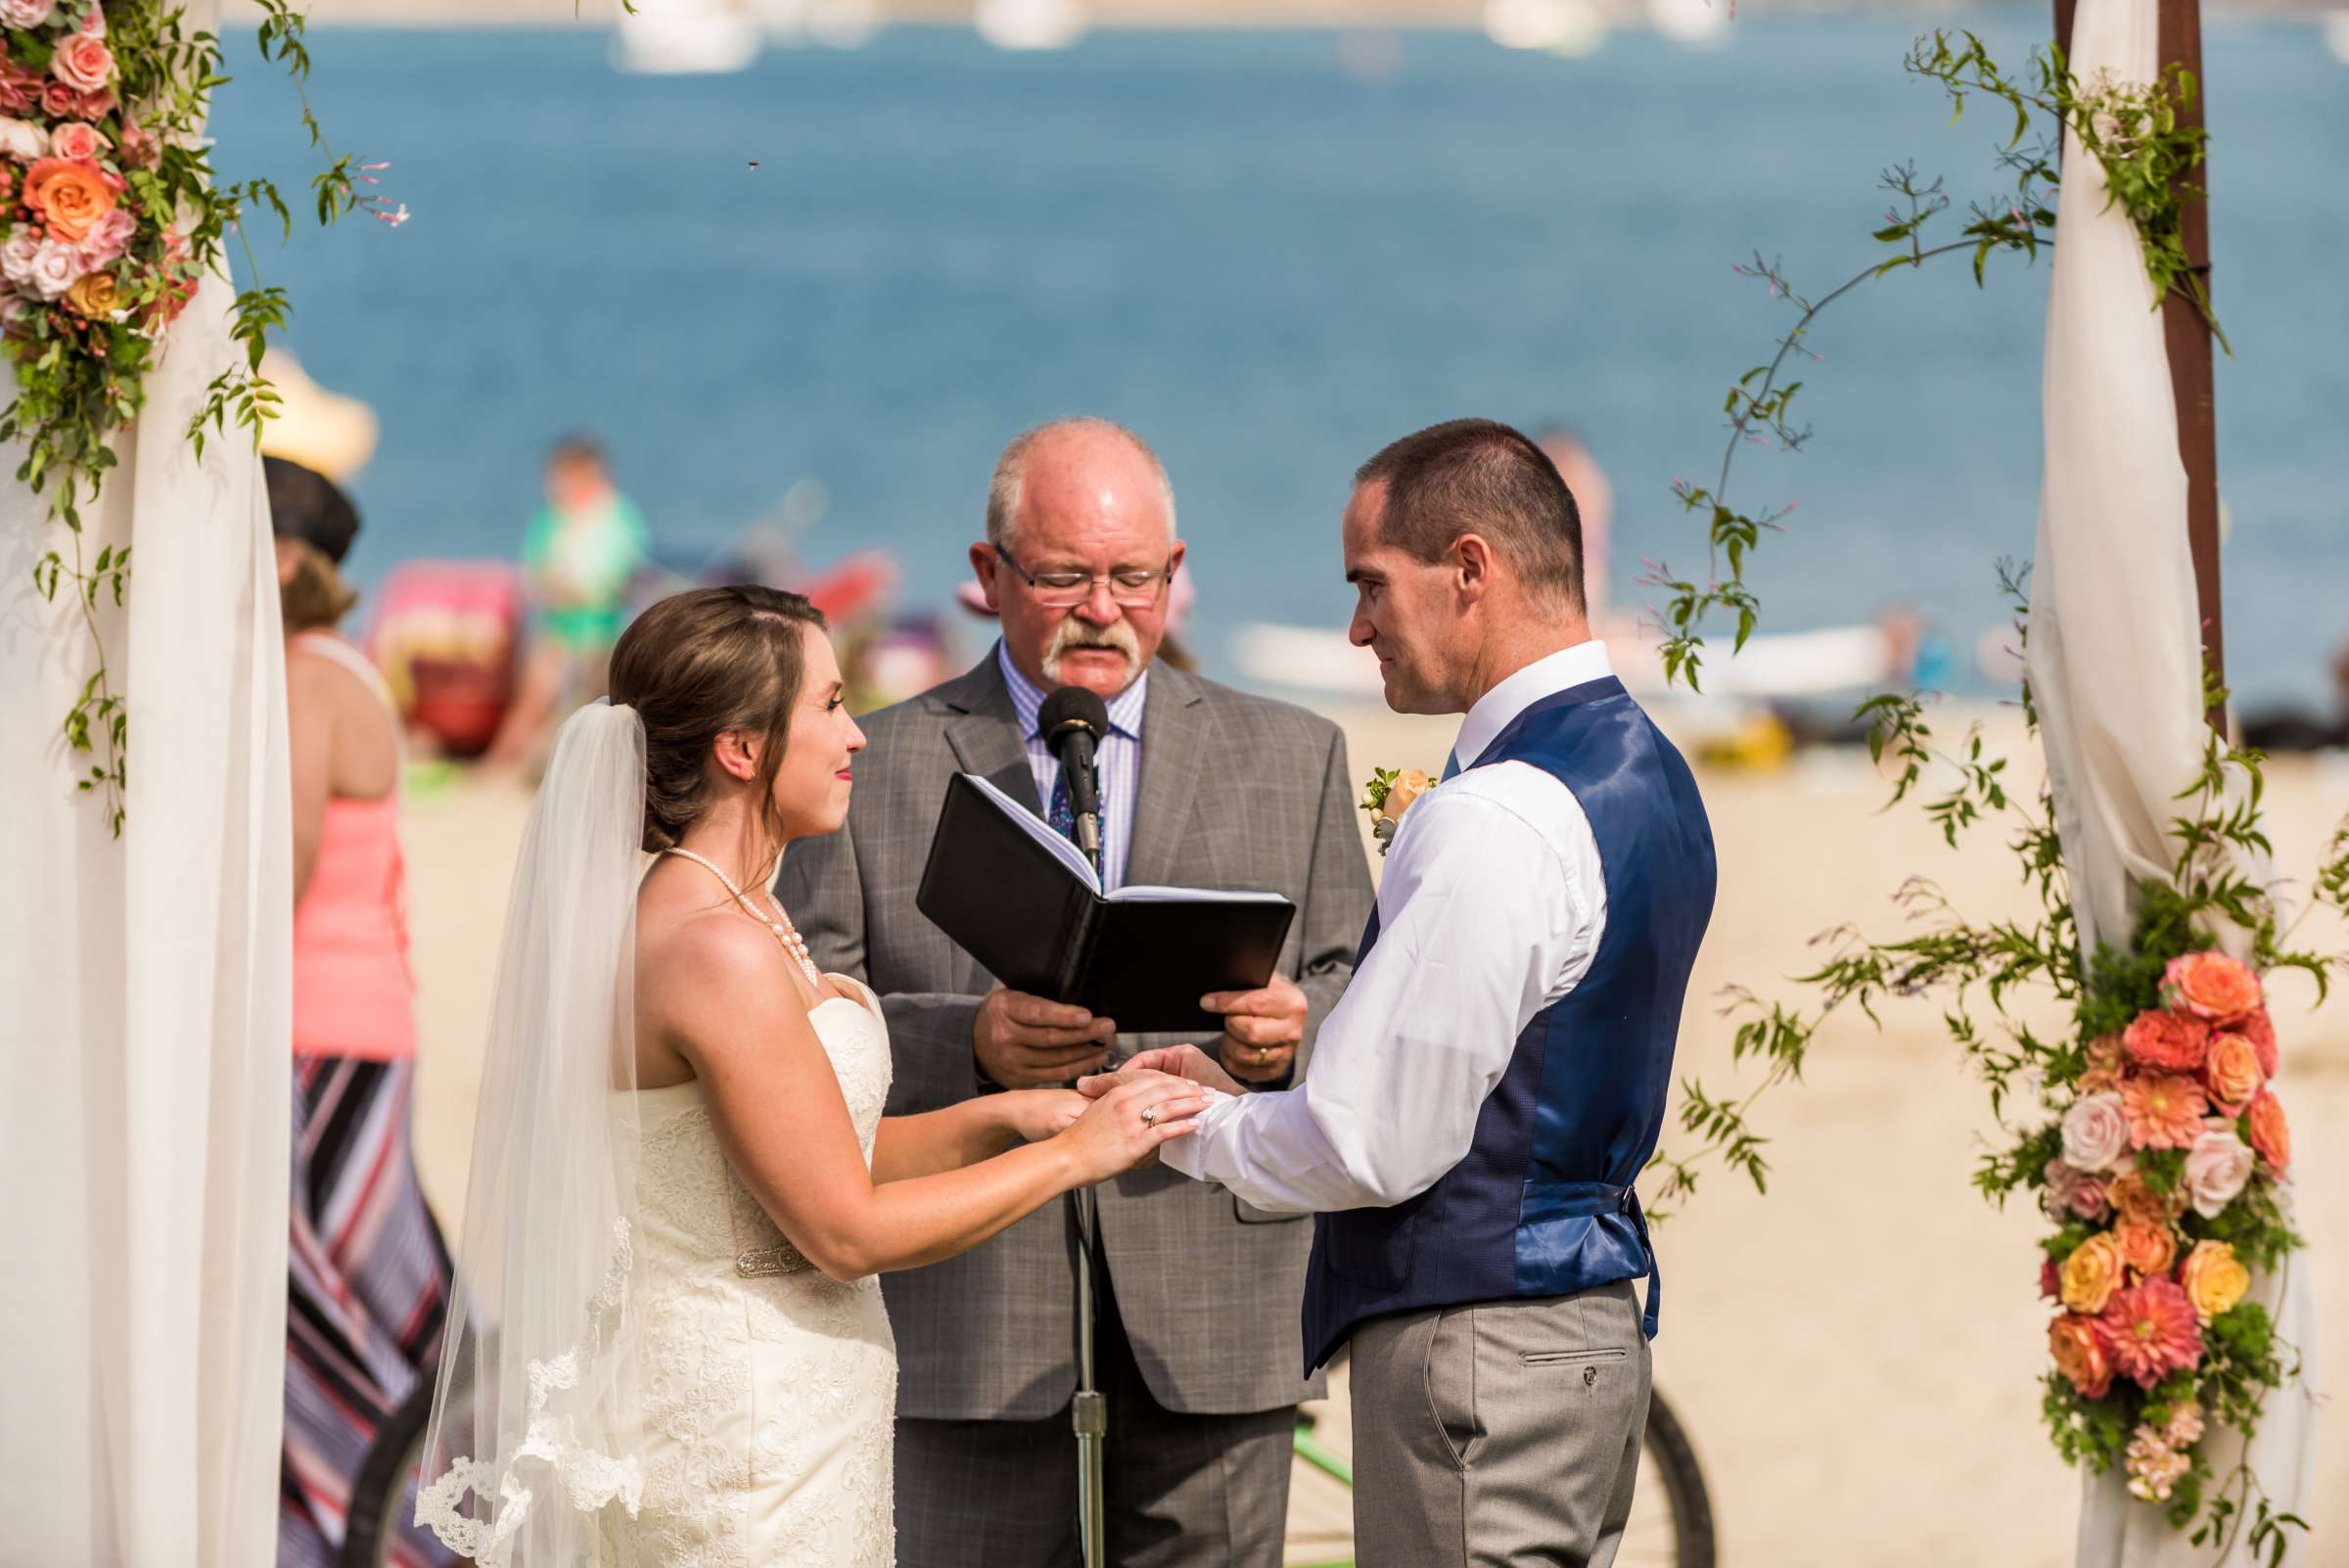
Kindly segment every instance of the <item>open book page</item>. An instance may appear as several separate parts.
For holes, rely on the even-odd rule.
[[[1066,837],[989,780],[975,773],[964,773],[964,777],[977,787],[981,794],[1030,836],[1044,846],[1082,883],[1097,896],[1101,891],[1099,879],[1082,852]]]
[[[1107,896],[1113,901],[1152,902],[1167,901],[1285,902],[1284,896],[1277,893],[1237,890],[1207,890],[1162,886],[1138,885],[1120,888]]]

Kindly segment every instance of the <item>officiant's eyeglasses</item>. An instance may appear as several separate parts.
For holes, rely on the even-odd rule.
[[[1078,571],[1050,571],[1032,574],[1006,553],[998,550],[996,558],[1026,582],[1040,605],[1051,608],[1071,608],[1088,601],[1096,584],[1108,582],[1113,602],[1124,608],[1145,608],[1155,603],[1164,584],[1171,578],[1172,563],[1159,569],[1121,568],[1101,576]]]

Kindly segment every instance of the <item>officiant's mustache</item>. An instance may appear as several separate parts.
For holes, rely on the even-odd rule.
[[[1060,679],[1059,665],[1066,654],[1082,649],[1104,649],[1124,654],[1129,673],[1138,669],[1142,661],[1138,640],[1130,624],[1122,619],[1104,625],[1090,624],[1071,615],[1057,623],[1041,660],[1044,675],[1055,681]]]

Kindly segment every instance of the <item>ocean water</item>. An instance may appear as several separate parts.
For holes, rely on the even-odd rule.
[[[1964,202],[2002,194],[1991,113],[1952,124],[1939,91],[1901,70],[1908,40],[1934,18],[1774,18],[1748,10],[1712,49],[1625,34],[1584,60],[1507,52],[1469,32],[1100,32],[1054,54],[1000,53],[965,29],[889,29],[860,51],[777,47],[738,75],[655,78],[616,72],[600,31],[317,31],[311,90],[330,141],[376,161],[412,222],[258,237],[261,275],[294,291],[290,345],[322,384],[374,405],[383,442],[354,487],[368,526],[351,565],[362,583],[414,557],[509,555],[518,547],[546,442],[574,428],[601,432],[670,561],[704,560],[807,478],[830,497],[803,551],[815,564],[874,545],[897,554],[906,608],[944,604],[979,532],[989,467],[1009,434],[1057,414],[1098,412],[1143,431],[1171,467],[1200,595],[1194,632],[1212,670],[1247,622],[1343,623],[1336,524],[1353,467],[1394,435],[1462,412],[1579,428],[1616,491],[1611,597],[1637,606],[1642,557],[1701,572],[1702,531],[1668,493],[1676,477],[1710,484],[1722,463],[1724,391],[1792,318],[1730,265],[1759,250],[1820,292],[1871,260],[1884,165],[1911,159]],[[1767,630],[1846,623],[1902,600],[1965,649],[2002,617],[1992,563],[2028,553],[2035,524],[2044,272],[2001,256],[1979,291],[1961,261],[1869,285],[1820,319],[1801,399],[1816,435],[1802,452],[1742,452],[1731,496],[1799,507],[1752,570]],[[2349,162],[2349,75],[2307,23],[2212,23],[2206,38],[2218,305],[2237,356],[2217,371],[2231,674],[2247,700],[2323,701],[2326,656],[2349,631],[2349,530],[2338,481],[2349,346],[2349,204],[2326,172]],[[291,94],[240,34],[213,121],[223,173],[269,172],[293,191],[312,166]],[[1953,13],[2019,67],[2040,12]]]

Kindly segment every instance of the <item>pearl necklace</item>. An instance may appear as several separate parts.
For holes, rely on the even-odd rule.
[[[823,990],[823,974],[813,962],[804,940],[777,904],[777,919],[766,916],[725,871],[707,858],[689,850],[673,846],[662,853],[687,858],[705,867],[717,877],[745,911],[768,929],[798,965],[819,995]]]

